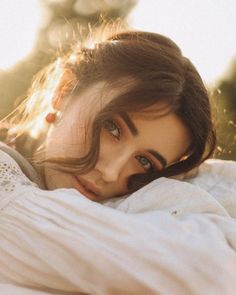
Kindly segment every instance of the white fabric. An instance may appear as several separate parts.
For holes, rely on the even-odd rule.
[[[36,187],[23,175],[15,161],[0,150],[0,294],[8,294],[6,283],[12,288],[19,286],[19,292],[13,291],[15,295],[20,295],[23,287],[31,295],[38,294],[39,290],[54,294],[74,294],[111,295],[122,294],[201,295],[235,295],[236,283],[236,162],[224,161],[209,161],[202,165],[199,175],[189,183],[163,178],[156,180],[127,198],[113,200],[100,204],[90,201],[72,189],[60,189],[52,191],[43,191]]]
[[[16,286],[8,284],[0,284],[0,294],[3,295],[50,295],[53,293],[49,293],[42,291],[38,291],[34,289],[21,287],[20,286]]]

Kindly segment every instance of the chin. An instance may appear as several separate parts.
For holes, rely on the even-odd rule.
[[[51,190],[62,188],[73,188],[73,186],[70,175],[66,173],[58,172],[56,170],[50,169],[45,174],[45,182],[48,189]]]

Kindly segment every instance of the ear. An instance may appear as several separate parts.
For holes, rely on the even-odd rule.
[[[65,103],[65,98],[69,92],[70,92],[73,87],[74,83],[75,85],[76,78],[75,76],[70,69],[65,69],[59,80],[58,85],[56,88],[53,100],[52,101],[52,105],[55,110],[61,110],[63,106]]]

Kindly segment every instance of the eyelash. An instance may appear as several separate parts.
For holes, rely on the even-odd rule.
[[[105,129],[109,132],[109,134],[117,140],[121,140],[120,139],[122,132],[120,126],[112,120],[107,120],[104,124]],[[139,162],[140,164],[145,170],[150,171],[155,170],[153,162],[146,157],[141,155],[139,155],[135,157]],[[145,166],[141,164],[140,160],[143,160],[141,159],[145,159],[147,160],[150,167],[149,168],[145,168]],[[115,132],[116,130],[118,134],[113,134],[112,132],[114,132],[114,129],[111,131],[111,125],[113,125],[112,127],[115,127]]]
[[[121,134],[121,132],[122,134],[121,129],[118,124],[111,120],[107,120],[106,122],[105,120],[104,126],[107,131],[115,138],[118,140],[120,140]],[[115,130],[111,131],[110,127],[111,127],[112,124],[118,132],[118,135],[116,135],[112,133]]]

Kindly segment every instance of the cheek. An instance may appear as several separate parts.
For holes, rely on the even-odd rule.
[[[49,133],[46,140],[46,153],[48,157],[64,156],[69,157],[78,157],[84,154],[88,148],[89,142],[87,128],[84,123],[79,125],[77,122],[70,123],[67,121],[63,121],[53,127]]]

